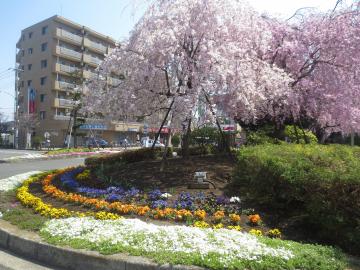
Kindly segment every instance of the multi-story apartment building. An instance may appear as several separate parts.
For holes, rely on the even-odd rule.
[[[30,147],[31,137],[38,136],[43,138],[45,133],[50,134],[52,144],[56,146],[62,146],[69,133],[70,115],[74,105],[72,99],[73,93],[81,88],[80,82],[97,77],[95,69],[102,61],[105,55],[111,52],[116,44],[115,40],[109,37],[59,16],[56,15],[22,30],[20,38],[16,45],[17,49],[16,59],[18,72],[16,77],[17,99],[17,110],[16,114],[18,134],[18,148]],[[110,141],[117,141],[125,133],[133,139],[139,136],[141,125],[137,123],[121,123],[98,121],[94,120],[79,127],[85,134],[96,130],[104,138]],[[37,123],[21,125],[18,119],[31,119],[36,118]],[[120,81],[115,76],[107,78],[109,85],[117,85]]]

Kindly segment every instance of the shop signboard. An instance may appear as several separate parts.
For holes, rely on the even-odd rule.
[[[80,126],[80,129],[97,130],[107,130],[107,126],[105,124],[101,124],[97,123],[99,124],[84,124]]]

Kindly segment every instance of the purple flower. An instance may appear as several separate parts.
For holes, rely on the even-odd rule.
[[[107,196],[106,197],[105,199],[110,202],[118,201],[122,201],[120,200],[124,197],[118,194],[111,194]]]
[[[162,209],[166,207],[167,207],[167,202],[164,200],[155,200],[157,201],[153,201],[151,206],[153,207],[151,208],[158,208]]]
[[[225,205],[230,203],[230,199],[228,197],[224,196],[220,196],[216,198],[216,203],[220,205]]]
[[[154,189],[156,190],[151,191],[148,193],[148,197],[151,201],[155,201],[161,198],[162,192],[158,189]]]

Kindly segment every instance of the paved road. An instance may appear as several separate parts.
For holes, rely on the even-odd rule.
[[[0,179],[2,179],[19,174],[24,173],[31,171],[39,171],[55,169],[67,167],[72,166],[80,165],[84,163],[84,158],[71,158],[66,159],[44,160],[25,160],[17,162],[11,163],[0,163]]]
[[[0,149],[0,160],[1,160],[5,158],[13,157],[18,156],[22,156],[32,154],[39,154],[43,152],[38,151],[24,150],[6,149]]]
[[[54,268],[45,266],[39,263],[30,260],[24,259],[15,255],[10,252],[0,249],[0,270],[47,270],[56,269]]]

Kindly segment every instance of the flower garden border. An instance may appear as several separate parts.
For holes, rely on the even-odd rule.
[[[175,265],[165,264],[163,265],[157,264],[143,257],[131,256],[124,254],[102,255],[97,252],[93,251],[76,250],[71,248],[61,247],[48,244],[42,241],[38,234],[27,231],[21,230],[5,221],[0,220],[0,247],[19,255],[54,267],[72,270],[151,270],[155,269],[170,270],[201,270],[205,268],[195,266]]]

